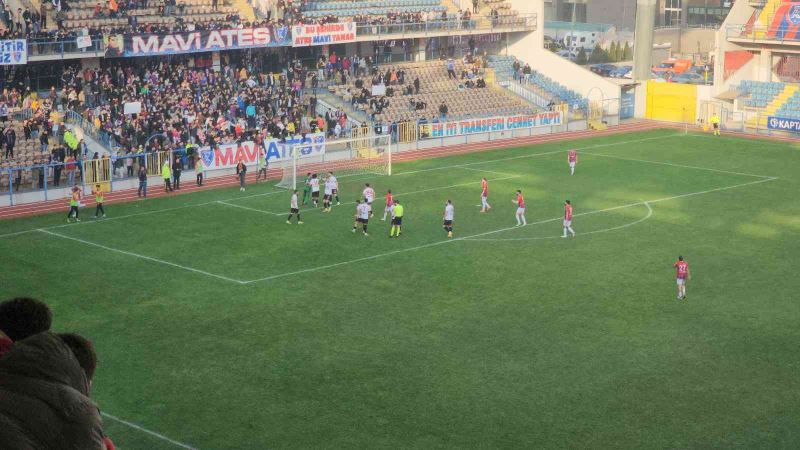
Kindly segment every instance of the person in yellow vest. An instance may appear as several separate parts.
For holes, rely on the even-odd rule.
[[[171,184],[171,180],[172,176],[169,157],[167,157],[162,167],[162,178],[164,179],[165,187],[165,192],[169,192],[173,191]]]
[[[720,122],[721,122],[720,118],[718,114],[715,113],[711,116],[710,120],[712,127],[714,136],[721,136],[720,127]]]
[[[102,218],[105,218],[106,216],[104,208],[104,194],[100,184],[96,184],[92,192],[95,197],[96,205],[96,209],[94,217],[96,220],[102,213]]]
[[[402,221],[404,214],[404,208],[396,198],[394,202],[392,222],[391,223],[390,238],[394,237],[398,237],[401,235]]]
[[[80,189],[77,185],[73,187],[70,196],[69,206],[70,206],[67,219],[67,223],[70,223],[74,212],[75,221],[80,223],[79,214],[79,208],[81,197]]]

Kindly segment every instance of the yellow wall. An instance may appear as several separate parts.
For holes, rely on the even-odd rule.
[[[660,83],[652,81],[648,81],[647,86],[647,97],[646,118],[654,120],[687,123],[694,123],[696,113],[697,97],[697,86],[674,83]]]

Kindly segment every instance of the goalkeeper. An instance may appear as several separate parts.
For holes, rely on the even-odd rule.
[[[307,173],[304,183],[303,190],[303,194],[302,205],[306,205],[310,194],[311,188],[310,179],[311,181],[311,173]]]

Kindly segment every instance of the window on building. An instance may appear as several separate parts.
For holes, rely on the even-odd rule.
[[[698,7],[689,7],[688,10],[687,21],[689,25],[717,25],[722,24],[730,11],[730,7],[705,7],[702,6]]]
[[[583,3],[564,2],[559,11],[558,20],[562,21],[571,22],[573,19],[573,8],[575,11],[575,22],[586,23],[587,21],[587,5]]]
[[[681,23],[682,0],[664,0],[664,19],[663,24],[666,26],[679,26]]]

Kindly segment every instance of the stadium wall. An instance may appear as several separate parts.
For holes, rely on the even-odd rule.
[[[528,34],[509,36],[509,44],[507,48],[507,54],[512,55],[523,61],[530,62],[533,68],[568,88],[573,90],[592,101],[617,99],[613,102],[608,102],[609,110],[605,112],[610,115],[618,115],[621,92],[620,87],[616,84],[606,80],[590,71],[554,54],[544,48],[544,0],[510,0],[512,8],[523,14],[536,14],[536,29]],[[602,98],[596,94],[602,93]]]
[[[681,123],[694,123],[696,115],[698,102],[698,93],[697,86],[685,84],[647,81],[647,95],[646,118],[652,120]]]
[[[509,37],[509,53],[512,54],[525,61],[537,61],[529,56],[534,56],[536,49],[544,49],[544,0],[510,0],[513,9],[517,11],[521,14],[535,14],[536,18],[536,29],[529,33],[525,33],[520,36],[515,36],[513,41]]]
[[[734,2],[724,22],[717,31],[714,39],[715,43],[714,49],[715,61],[714,74],[715,78],[714,87],[714,95],[718,95],[728,90],[733,86],[738,84],[743,79],[749,79],[752,75],[752,71],[756,70],[753,65],[757,65],[758,54],[756,55],[753,62],[744,66],[739,70],[746,74],[742,78],[729,73],[726,79],[725,66],[725,53],[731,51],[738,51],[745,50],[745,48],[729,41],[727,37],[729,27],[740,25],[748,22],[753,12],[753,8],[748,1],[738,1]]]
[[[619,111],[619,100],[621,96],[621,87],[617,84],[591,72],[591,71],[555,54],[548,50],[539,48],[533,57],[525,60],[535,62],[534,69],[540,72],[592,101],[613,100],[618,101],[607,102],[609,109],[605,112],[610,115],[616,115]],[[602,94],[602,98],[599,98],[598,92]]]

